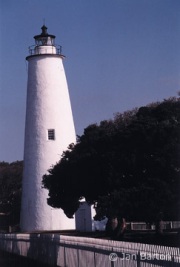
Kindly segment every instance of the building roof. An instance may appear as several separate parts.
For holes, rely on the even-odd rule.
[[[48,37],[55,38],[55,35],[48,34],[47,30],[48,28],[44,25],[41,27],[42,31],[40,35],[36,35],[35,34],[34,39],[38,39],[44,37]]]

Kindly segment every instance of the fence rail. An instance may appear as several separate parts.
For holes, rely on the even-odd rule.
[[[128,229],[135,230],[155,230],[155,224],[151,224],[151,225],[145,222],[127,222],[127,225]],[[169,229],[167,230],[171,229],[175,229],[180,228],[180,221],[164,221],[163,224],[163,228],[164,230]]]
[[[180,267],[180,249],[178,248],[136,243],[124,242],[108,240],[89,238],[67,236],[56,234],[46,234],[0,234],[0,249],[12,253],[27,257],[42,262],[47,263],[53,266],[67,267],[120,267],[118,266],[127,267],[148,267],[153,266]]]

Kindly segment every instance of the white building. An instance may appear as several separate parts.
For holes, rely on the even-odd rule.
[[[21,220],[20,224],[22,231],[53,230],[75,229],[75,220],[67,218],[62,210],[50,208],[47,203],[48,191],[42,188],[42,177],[52,165],[59,161],[63,151],[67,149],[68,145],[76,142],[76,138],[70,101],[67,83],[64,69],[62,61],[64,57],[61,53],[61,49],[55,45],[55,36],[47,33],[47,27],[43,25],[41,34],[34,37],[36,46],[30,47],[30,55],[26,58],[28,62],[27,106],[26,107],[25,141],[24,152],[24,163]]]
[[[96,213],[95,209],[93,205],[90,205],[84,200],[81,201],[79,209],[76,211],[75,216],[76,230],[78,231],[85,232],[100,231],[104,231],[106,226],[107,220],[107,218],[104,218],[106,219],[99,221],[95,221],[94,219],[94,215],[95,217]]]

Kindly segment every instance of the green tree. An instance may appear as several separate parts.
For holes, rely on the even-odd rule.
[[[64,152],[60,161],[50,169],[48,174],[43,176],[43,186],[49,190],[48,204],[54,207],[62,208],[68,217],[72,217],[79,205],[79,200],[84,196],[89,203],[95,203],[97,211],[97,218],[100,219],[104,216],[116,215],[125,217],[130,220],[141,220],[150,221],[154,220],[160,212],[164,213],[165,219],[177,219],[180,208],[179,189],[179,178],[180,166],[179,162],[180,140],[180,98],[170,98],[170,99],[126,112],[122,114],[117,113],[113,120],[103,121],[98,125],[96,124],[91,125],[86,128],[83,135],[78,137],[77,144],[69,146],[68,150]]]

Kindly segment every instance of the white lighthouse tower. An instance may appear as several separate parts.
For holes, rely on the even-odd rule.
[[[21,231],[54,230],[75,229],[75,220],[67,218],[62,209],[54,209],[47,205],[48,191],[42,188],[42,177],[50,167],[58,162],[63,151],[67,149],[69,144],[76,142],[76,138],[71,107],[66,78],[62,61],[64,57],[61,53],[61,47],[55,45],[55,36],[47,33],[47,27],[43,25],[41,34],[34,36],[36,46],[30,47],[30,55],[26,58],[28,62],[28,74],[27,97],[26,117],[25,136],[24,159],[23,186],[22,195],[21,218]]]

